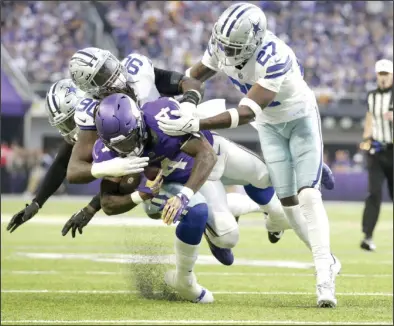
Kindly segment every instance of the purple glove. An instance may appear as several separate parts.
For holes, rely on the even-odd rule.
[[[186,195],[183,194],[183,193],[179,193],[175,196],[174,196],[167,200],[162,212],[162,219],[167,225],[171,225],[173,223],[177,222],[180,218],[183,212],[186,208],[189,202],[189,200]]]
[[[330,190],[334,189],[335,183],[335,178],[330,168],[324,163],[322,169],[322,175],[321,182],[324,187],[328,190]]]

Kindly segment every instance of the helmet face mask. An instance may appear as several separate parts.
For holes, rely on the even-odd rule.
[[[47,112],[50,125],[57,128],[62,136],[73,142],[77,141],[77,136],[79,129],[74,120],[74,115],[76,107],[83,94],[74,84],[71,79],[63,79],[51,86],[46,96],[45,108]]]
[[[219,62],[226,66],[236,66],[241,64],[248,60],[252,57],[258,46],[262,43],[266,30],[266,19],[264,14],[261,9],[251,4],[243,3],[233,5],[226,10],[220,17],[213,27],[212,36],[210,41],[213,47],[213,51]]]

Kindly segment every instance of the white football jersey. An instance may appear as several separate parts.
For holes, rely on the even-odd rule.
[[[246,94],[252,86],[256,83],[267,89],[277,93],[274,99],[262,112],[256,119],[256,123],[265,123],[276,124],[293,120],[308,115],[316,106],[316,99],[313,92],[308,86],[303,78],[303,68],[299,63],[295,54],[291,48],[271,32],[267,31],[265,38],[259,48],[257,48],[254,54],[241,69],[231,66],[225,66],[218,61],[211,48],[209,43],[202,59],[202,63],[209,68],[216,71],[225,73],[236,87],[243,93]]]
[[[157,100],[160,96],[155,84],[155,77],[154,68],[151,61],[145,56],[136,53],[132,53],[122,60],[122,64],[126,67],[128,74],[128,81],[133,89],[134,89],[141,106],[147,102]],[[74,116],[74,120],[81,130],[96,130],[94,118],[94,110],[100,100],[93,99],[92,95],[87,92],[77,105]]]

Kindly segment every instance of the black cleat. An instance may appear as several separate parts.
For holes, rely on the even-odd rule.
[[[284,233],[284,231],[281,231],[277,232],[268,232],[268,238],[271,243],[276,243],[280,240]]]
[[[373,242],[372,239],[364,239],[361,243],[360,245],[361,249],[368,251],[372,251],[371,252],[376,250],[376,246]]]

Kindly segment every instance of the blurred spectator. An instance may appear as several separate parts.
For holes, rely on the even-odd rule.
[[[249,1],[264,9],[268,22],[268,27],[293,48],[305,70],[305,79],[316,92],[321,103],[327,103],[349,93],[362,93],[374,83],[373,63],[382,58],[393,59],[393,1]],[[102,15],[112,27],[112,33],[118,45],[122,57],[134,51],[150,56],[154,64],[161,68],[176,70],[182,72],[201,57],[207,45],[213,25],[219,16],[233,2],[225,1],[101,1],[99,8]],[[84,31],[84,21],[79,2],[31,1],[18,2],[2,1],[2,41],[19,67],[24,71],[30,81],[43,82],[52,82],[67,75],[67,64],[72,53],[83,46],[100,44],[89,44]],[[207,98],[224,97],[230,100],[237,100],[228,89],[228,84],[214,80],[207,83]]]
[[[333,172],[342,172],[340,173],[346,172],[350,172],[351,170],[352,164],[349,153],[347,150],[337,150],[335,153],[335,158],[331,166]]]
[[[22,192],[25,186],[27,175],[26,153],[22,147],[16,142],[11,143],[11,150],[7,156],[6,167],[9,177],[9,183],[10,189],[9,189],[11,193],[18,193]]]
[[[364,154],[360,151],[358,151],[353,157],[353,166],[352,171],[355,172],[361,172],[365,170],[364,158]]]
[[[7,143],[3,142],[2,141],[1,148],[1,164],[0,162],[1,170],[1,176],[0,174],[1,180],[1,190],[3,193],[5,189],[9,189],[9,175],[7,171],[7,163],[9,159],[9,157],[12,151],[11,150]]]

